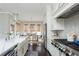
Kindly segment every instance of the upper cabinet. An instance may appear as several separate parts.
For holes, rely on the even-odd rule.
[[[55,8],[59,5],[58,4],[54,4],[55,5],[52,10],[52,6],[50,5],[47,6],[47,11],[46,16],[47,22],[47,26],[49,30],[64,30],[64,19],[62,18],[59,19],[54,17],[54,15],[53,17],[51,12],[53,12],[55,14],[54,12],[59,8]]]
[[[30,24],[30,32],[35,32],[35,24]]]
[[[65,18],[61,16],[63,16],[66,15],[64,16],[68,15],[67,12],[70,13],[72,13],[71,10],[72,9],[79,4],[75,3],[60,3],[58,4],[57,4],[55,12],[53,14],[54,17],[57,18]],[[75,10],[74,9],[74,11],[75,11]]]
[[[12,24],[10,24],[10,32],[12,32],[12,34],[15,30],[15,26]]]
[[[17,20],[15,24],[15,32],[24,32],[24,23],[22,21],[18,20]]]
[[[13,15],[9,15],[10,23],[10,33],[14,33],[15,31],[15,19]]]
[[[52,25],[51,28],[53,30],[60,30],[58,31],[63,30],[64,30],[64,19],[59,19],[53,18],[51,25]]]
[[[29,25],[28,24],[24,24],[24,32],[28,32]]]
[[[41,24],[37,24],[37,32],[40,32],[41,30]]]
[[[15,33],[16,32],[25,32],[29,33],[36,32],[42,32],[43,27],[42,29],[42,23],[38,23],[34,22],[33,23],[31,22],[25,21],[27,22],[22,21],[18,21],[15,23],[15,27],[12,25],[10,26],[13,28],[10,30],[14,31],[12,29],[15,28]]]

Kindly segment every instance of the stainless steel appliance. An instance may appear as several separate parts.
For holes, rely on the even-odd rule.
[[[62,41],[61,43],[56,41],[53,41],[52,43],[57,49],[58,47],[59,53],[60,57],[61,56],[65,55],[63,56],[79,56],[79,51],[78,51],[74,49],[73,48],[76,48],[73,46],[74,45],[76,44],[71,43],[70,42],[68,47],[68,45],[62,44]],[[70,46],[72,46],[74,47],[72,48],[71,48]]]

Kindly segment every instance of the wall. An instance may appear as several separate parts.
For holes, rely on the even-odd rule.
[[[9,31],[9,18],[8,14],[6,14],[0,13],[0,38],[6,38],[7,34]]]
[[[11,28],[10,27],[12,23],[13,25],[14,20],[14,16],[9,14],[10,13],[7,13],[3,12],[5,13],[0,13],[0,38],[7,38],[8,34],[9,33],[10,33]]]
[[[64,28],[65,28],[62,34],[61,33],[61,37],[65,38],[68,33],[74,32],[79,34],[79,14],[76,15],[66,19],[64,19]]]
[[[39,15],[39,14],[30,14],[30,13],[27,14],[25,16],[23,16],[23,18],[21,18],[19,17],[19,20],[22,20],[22,21],[43,21],[44,18],[43,15]],[[22,17],[22,16],[21,17]]]

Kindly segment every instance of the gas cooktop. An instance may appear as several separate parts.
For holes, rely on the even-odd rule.
[[[74,42],[70,42],[64,39],[55,39],[56,42],[57,40],[57,42],[65,45],[75,50],[79,51],[79,45],[75,44]]]

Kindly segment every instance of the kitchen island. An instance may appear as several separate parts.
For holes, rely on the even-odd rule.
[[[25,49],[26,49],[27,52],[27,49],[28,49],[28,36],[20,36],[20,37],[15,37],[16,38],[10,39],[10,40],[5,40],[5,39],[2,39],[0,40],[0,54],[2,56],[5,55],[10,50],[14,47],[16,46],[17,55],[19,56],[19,55],[24,55],[25,51],[23,52],[23,54],[21,53],[22,51],[21,51],[21,48],[23,49],[22,47],[26,47]],[[25,44],[23,44],[25,42]],[[21,45],[22,43],[23,45]],[[21,47],[21,48],[20,48]],[[27,49],[26,48],[27,48]]]

